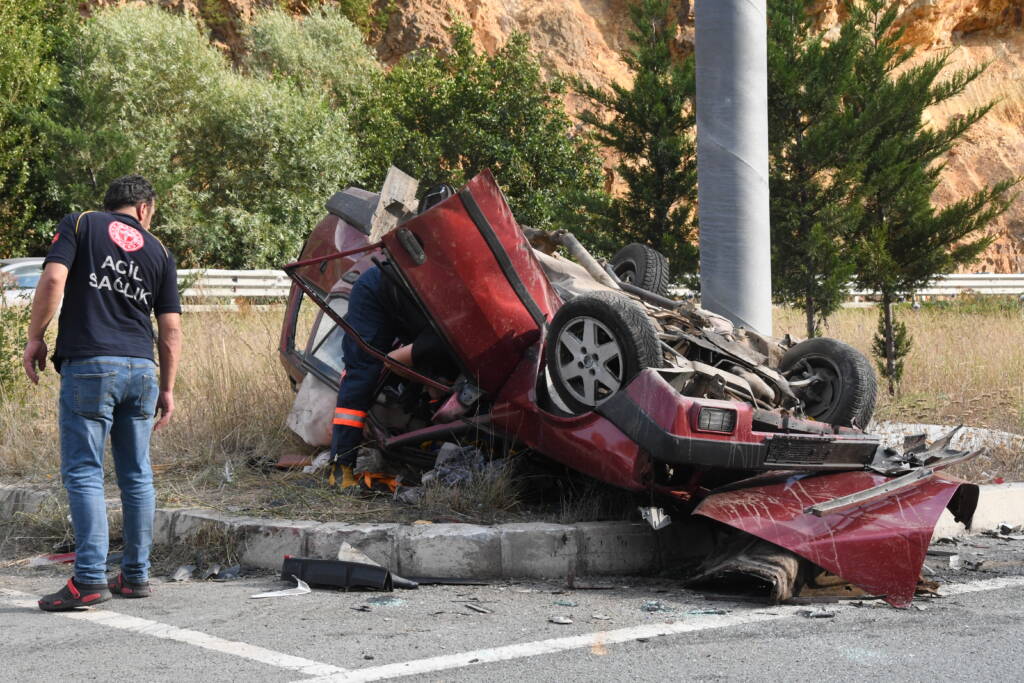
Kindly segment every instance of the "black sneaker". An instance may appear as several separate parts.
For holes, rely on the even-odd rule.
[[[107,584],[78,584],[72,576],[63,588],[56,592],[42,597],[38,602],[40,609],[46,611],[67,611],[81,607],[88,607],[111,599],[111,593]]]
[[[139,583],[133,583],[126,580],[121,572],[116,578],[110,581],[107,586],[111,593],[120,595],[127,598],[144,598],[152,595],[152,590],[149,582]]]

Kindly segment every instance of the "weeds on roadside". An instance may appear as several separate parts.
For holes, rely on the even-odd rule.
[[[8,303],[5,297],[5,287],[0,280],[0,398],[5,402],[17,399],[24,388],[19,380],[23,377],[22,364],[22,355],[27,339],[27,330],[30,318],[30,307],[26,303]]]

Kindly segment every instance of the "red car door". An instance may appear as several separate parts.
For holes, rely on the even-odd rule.
[[[541,331],[561,303],[542,270],[489,170],[473,178],[459,193],[405,223],[384,237],[384,246],[464,368],[485,392],[495,395],[521,360],[523,351],[538,339]]]

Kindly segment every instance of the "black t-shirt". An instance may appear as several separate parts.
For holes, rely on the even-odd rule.
[[[96,211],[67,215],[60,221],[45,263],[54,262],[64,264],[69,269],[59,321],[54,363],[57,370],[64,359],[98,356],[123,356],[153,359],[154,338],[150,314],[180,313],[175,262],[169,251],[131,215]]]

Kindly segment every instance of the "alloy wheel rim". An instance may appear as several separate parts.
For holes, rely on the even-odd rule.
[[[556,340],[559,376],[563,385],[574,399],[587,406],[597,406],[616,392],[622,386],[625,367],[625,360],[621,346],[609,328],[597,319],[582,316],[570,320],[560,331]]]

